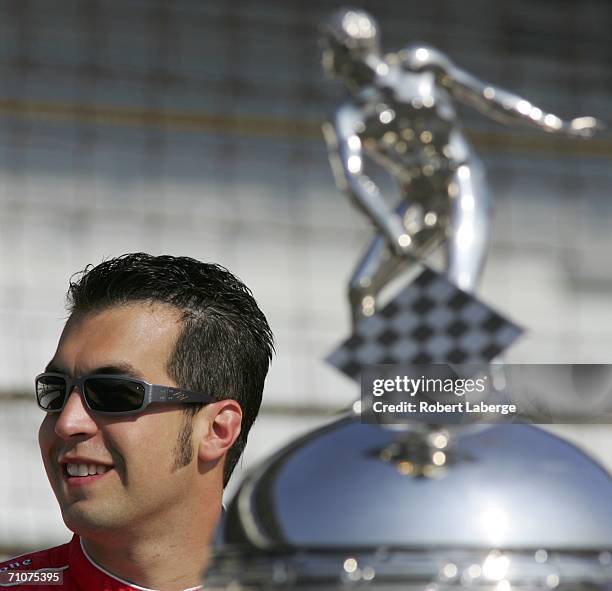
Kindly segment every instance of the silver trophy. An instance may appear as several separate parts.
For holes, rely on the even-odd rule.
[[[612,589],[612,478],[603,468],[576,447],[537,427],[521,424],[434,424],[412,420],[397,424],[369,423],[356,406],[349,415],[293,442],[248,474],[225,512],[205,581],[207,591],[292,589],[315,590],[439,591],[452,590],[510,591]],[[348,9],[335,13],[323,27],[325,69],[344,80],[352,95],[324,129],[338,183],[374,223],[378,232],[350,282],[349,295],[354,322],[353,333],[332,356],[332,363],[355,380],[367,364],[490,361],[519,335],[519,328],[472,296],[486,251],[489,216],[489,200],[482,168],[458,126],[454,99],[470,103],[486,114],[506,121],[521,121],[547,131],[589,137],[599,126],[594,118],[579,118],[567,123],[506,92],[478,82],[432,48],[417,46],[383,58],[378,47],[378,28],[373,18],[363,11]],[[378,294],[399,272],[422,261],[437,245],[446,247],[446,276],[427,268],[385,306],[378,306]],[[389,207],[363,168],[366,154],[388,171],[399,182],[402,198],[397,208]]]

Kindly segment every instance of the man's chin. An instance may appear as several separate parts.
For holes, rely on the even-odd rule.
[[[119,515],[113,516],[103,507],[99,501],[95,502],[91,500],[84,499],[74,502],[63,504],[61,509],[63,521],[68,529],[82,536],[87,536],[92,532],[100,532],[101,529],[109,531],[119,526],[118,519]]]

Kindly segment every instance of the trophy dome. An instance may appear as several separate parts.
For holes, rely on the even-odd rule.
[[[420,425],[396,427],[362,423],[358,417],[347,417],[310,434],[285,447],[248,476],[231,503],[220,534],[225,545],[218,550],[207,580],[207,587],[225,586],[230,580],[239,581],[249,573],[276,572],[284,582],[329,576],[383,581],[391,575],[395,581],[411,581],[417,574],[429,580],[456,579],[462,584],[492,574],[494,580],[510,580],[510,564],[522,574],[529,573],[549,588],[567,569],[563,557],[576,555],[586,562],[572,581],[599,576],[612,580],[610,567],[612,543],[612,480],[607,472],[578,448],[535,426],[512,424],[458,426],[442,430]],[[256,560],[258,567],[237,564]]]

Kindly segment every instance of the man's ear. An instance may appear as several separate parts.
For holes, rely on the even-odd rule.
[[[206,422],[201,434],[198,447],[198,456],[200,460],[208,462],[220,459],[232,446],[241,432],[242,410],[238,402],[228,399],[206,405],[202,414]]]

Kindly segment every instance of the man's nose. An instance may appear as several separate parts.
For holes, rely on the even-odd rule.
[[[60,413],[55,425],[55,431],[58,436],[63,439],[68,439],[77,435],[92,435],[97,431],[98,427],[85,405],[83,398],[77,387],[69,393],[66,403]]]

